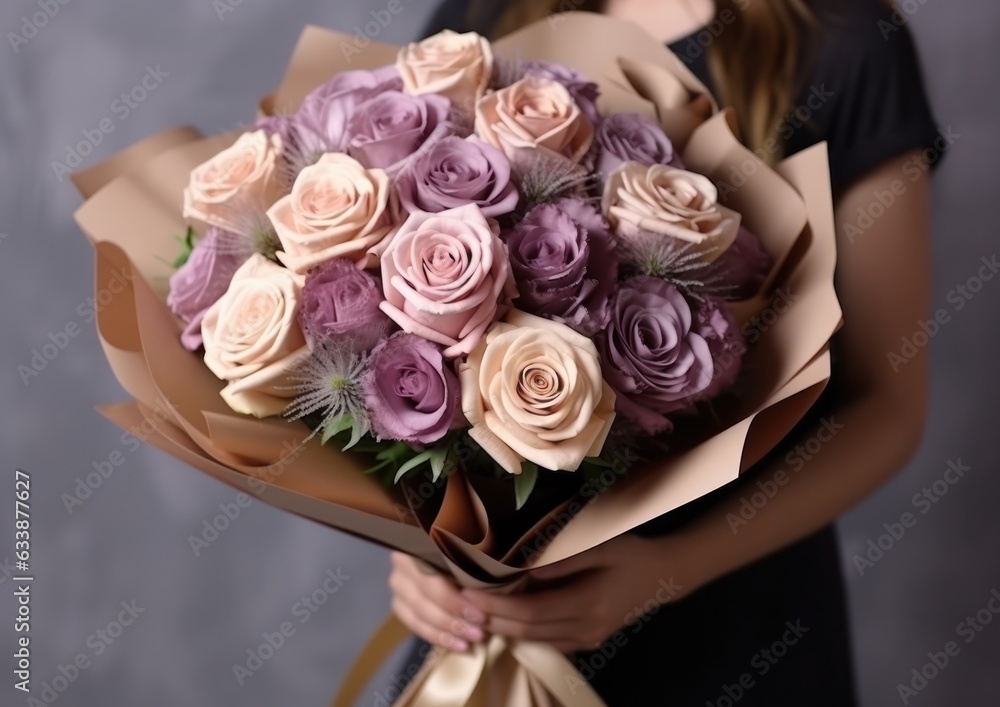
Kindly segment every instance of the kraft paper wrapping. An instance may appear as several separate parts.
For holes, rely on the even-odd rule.
[[[218,394],[224,385],[178,341],[182,325],[164,303],[177,237],[187,226],[181,214],[182,192],[191,170],[232,142],[235,134],[204,138],[188,127],[150,137],[105,162],[73,176],[85,202],[76,213],[77,222],[96,247],[95,289],[116,293],[96,319],[100,340],[117,379],[135,401],[99,408],[108,419],[126,430],[146,422],[146,441],[207,474],[279,508],[415,556],[469,586],[511,592],[527,567],[549,564],[583,552],[731,482],[776,446],[816,401],[830,377],[829,340],[842,321],[833,282],[836,251],[825,144],[800,153],[771,169],[737,141],[732,114],[719,108],[681,61],[635,25],[587,13],[569,13],[541,21],[493,43],[496,55],[518,60],[549,59],[576,68],[600,85],[603,112],[634,111],[660,120],[690,168],[734,189],[726,191],[725,204],[738,211],[775,259],[762,296],[735,306],[737,317],[755,332],[735,394],[716,408],[714,434],[679,435],[672,453],[624,476],[584,505],[565,498],[535,512],[532,522],[512,539],[507,516],[497,516],[493,487],[458,473],[448,478],[438,505],[413,502],[422,496],[385,487],[361,472],[367,460],[320,445],[304,426],[275,418],[260,420],[232,412]],[[564,688],[573,666],[551,647],[495,638],[464,656],[437,651],[400,701],[401,705],[565,706],[602,704],[577,675],[571,700]],[[340,71],[392,64],[399,47],[372,42],[359,53],[345,53],[354,36],[309,26],[299,41],[281,86],[259,104],[262,115],[293,112],[308,92]],[[363,685],[403,632],[390,620],[359,659],[338,705]],[[792,304],[755,329],[751,318],[767,309],[776,293]]]

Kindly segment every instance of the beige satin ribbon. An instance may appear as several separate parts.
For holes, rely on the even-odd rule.
[[[393,707],[607,707],[565,656],[548,644],[513,640],[494,635],[486,643],[474,645],[467,654],[435,648]],[[330,707],[351,707],[384,662],[410,634],[406,628],[394,615],[389,615],[351,666],[339,693]]]

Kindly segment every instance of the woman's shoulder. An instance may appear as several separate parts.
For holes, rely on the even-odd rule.
[[[911,16],[878,0],[814,0],[813,9],[820,26],[814,40],[807,43],[814,56],[804,64],[811,67],[808,76],[802,77],[799,98],[792,120],[797,130],[788,129],[790,153],[823,140],[828,142],[834,187],[843,186],[881,162],[911,149],[931,147],[939,135],[926,92],[919,57],[909,25]]]

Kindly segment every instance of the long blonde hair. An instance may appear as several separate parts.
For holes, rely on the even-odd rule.
[[[726,29],[716,35],[707,51],[710,70],[720,102],[735,109],[744,142],[769,162],[777,162],[783,155],[784,142],[781,137],[781,123],[791,109],[800,78],[803,27],[815,24],[815,18],[803,0],[714,0],[716,21],[725,23]],[[491,36],[499,37],[552,13],[569,9],[596,12],[603,10],[604,0],[513,0],[492,28]],[[473,15],[484,10],[483,5],[491,0],[483,0],[483,4],[474,2],[470,10]]]

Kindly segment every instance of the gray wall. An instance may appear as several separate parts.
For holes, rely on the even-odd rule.
[[[59,181],[51,165],[105,117],[115,126],[87,163],[106,157],[151,132],[190,121],[210,134],[251,118],[258,97],[275,86],[303,23],[351,29],[385,1],[264,3],[259,0],[222,0],[233,8],[221,18],[208,0],[94,0],[64,1],[55,17],[15,53],[7,38],[0,45],[0,243],[3,340],[0,384],[3,388],[0,562],[11,555],[13,468],[29,470],[33,481],[33,680],[38,689],[82,653],[88,661],[56,703],[68,705],[324,705],[347,665],[387,609],[385,552],[254,502],[197,558],[187,540],[235,494],[231,490],[149,447],[134,449],[91,406],[122,399],[82,305],[91,294],[92,251],[70,217],[80,201],[67,180]],[[1000,583],[997,549],[1000,545],[996,353],[1000,279],[987,284],[960,312],[948,300],[949,291],[975,274],[980,258],[996,253],[997,130],[1000,6],[988,0],[921,0],[913,20],[938,120],[961,135],[937,176],[934,200],[934,305],[952,310],[951,320],[931,342],[934,364],[932,410],[923,447],[905,471],[841,522],[861,689],[866,707],[897,704],[896,685],[956,636],[956,625],[982,608]],[[1000,656],[999,619],[983,629],[951,662],[910,704],[975,706],[1000,704],[996,670]],[[339,569],[350,579],[241,687],[231,668],[293,613],[297,601],[321,586],[325,571]],[[13,582],[0,570],[0,696],[2,704],[22,704],[25,697],[11,688]],[[861,577],[851,558],[907,511],[915,512],[918,524]],[[40,375],[24,384],[16,368],[69,324],[82,329]],[[941,477],[948,461],[959,459],[972,470],[924,515],[912,497]],[[69,513],[62,500],[93,467],[112,458],[123,462],[89,499]],[[141,81],[150,65],[170,74],[127,118],[113,108],[115,98]],[[382,33],[389,42],[410,39],[430,10],[430,0],[403,0],[404,11]],[[0,8],[0,32],[21,32],[22,16],[38,11],[35,0],[17,0]],[[143,612],[119,633],[120,603],[133,601]]]

